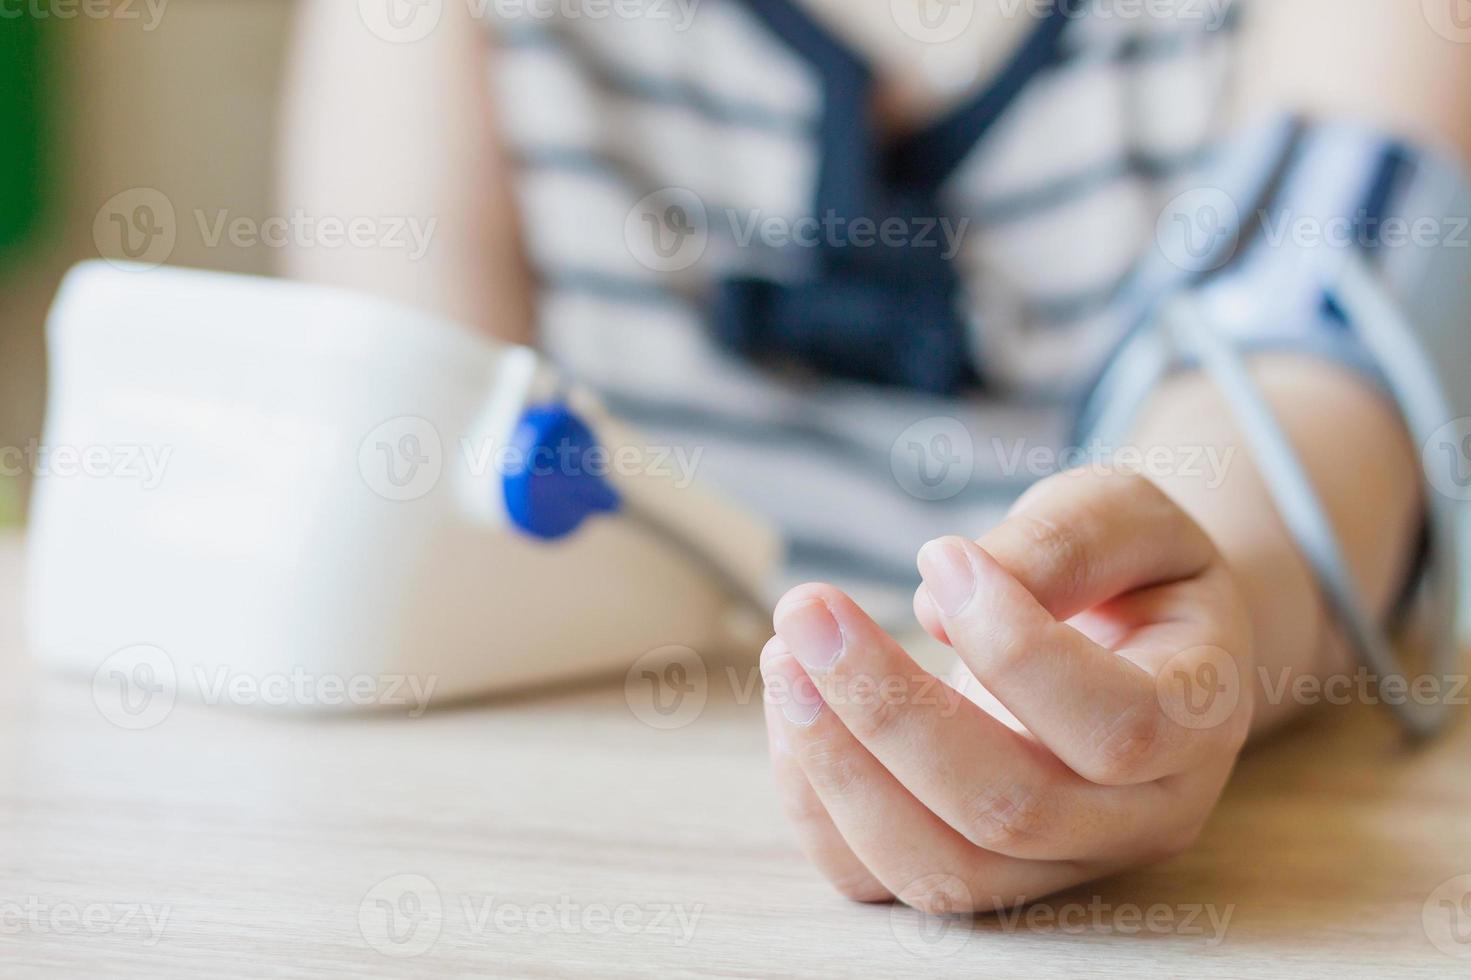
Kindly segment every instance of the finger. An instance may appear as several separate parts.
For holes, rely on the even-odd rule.
[[[1025,587],[982,548],[964,538],[952,537],[931,542],[921,549],[918,563],[955,649],[982,685],[996,696],[1033,734],[1074,771],[1093,782],[1112,786],[1140,784],[1184,771],[1221,750],[1217,742],[1235,738],[1236,725],[1219,731],[1190,729],[1174,722],[1163,710],[1153,674],[1132,661],[1098,645],[1051,614]],[[1190,636],[1183,628],[1176,639]]]
[[[778,704],[779,697],[766,697],[765,704],[769,751],[779,799],[803,851],[812,863],[845,897],[862,902],[879,902],[891,900],[893,896],[868,870],[844,841],[791,751],[784,729],[788,721],[783,709],[794,704],[793,714],[799,719],[821,703],[812,697],[804,707],[791,698],[784,704]],[[774,639],[761,654],[764,661],[769,655],[774,643],[785,655],[785,646]]]
[[[923,583],[916,589],[913,599],[913,610],[917,621],[926,632],[937,641],[948,646],[950,642],[937,609],[927,587]]]
[[[1077,470],[1038,482],[1019,499],[1006,519],[977,542],[1057,619],[1065,620],[1101,602],[1137,588],[1183,579],[1203,572],[1213,561],[1217,552],[1205,532],[1155,484],[1141,476],[1117,473],[1099,474]]]
[[[1118,616],[1119,606],[1116,602],[1075,614],[1066,621],[1097,644],[1111,648],[1127,633],[1130,625],[1137,626],[1140,620],[1136,617],[1131,620],[1123,620]],[[922,583],[916,590],[913,599],[913,608],[916,619],[927,634],[946,647],[952,645],[944,627],[941,617],[927,586]],[[963,662],[957,664],[963,669]]]
[[[792,721],[779,712],[772,719],[781,726],[794,757],[852,851],[885,887],[904,902],[931,910],[941,890],[951,906],[945,911],[988,911],[1026,902],[1097,874],[1101,869],[1067,861],[1029,861],[990,852],[974,846],[916,799],[854,737],[831,710],[821,704],[805,724]],[[763,660],[762,671],[768,687],[800,689],[805,671],[791,655],[776,655]],[[952,889],[936,890],[937,879],[958,885],[963,898]]]
[[[1011,856],[1040,859],[1082,859],[1109,854],[1149,855],[1169,828],[1182,820],[1166,790],[1157,784],[1119,787],[1096,785],[1076,774],[1036,741],[1017,732],[923,669],[845,594],[829,586],[809,585],[792,590],[779,602],[774,615],[779,635],[768,647],[768,655],[794,654],[826,707],[904,788],[974,845]],[[809,698],[792,713],[799,719],[810,716],[816,706]]]

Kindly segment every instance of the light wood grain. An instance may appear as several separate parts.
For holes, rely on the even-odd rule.
[[[674,731],[652,729],[631,711],[620,682],[407,717],[312,720],[181,703],[154,729],[124,731],[100,716],[87,684],[46,675],[21,651],[19,540],[0,540],[0,977],[772,976],[1463,976],[1471,974],[1471,943],[1444,952],[1429,941],[1421,917],[1436,886],[1471,869],[1471,731],[1465,726],[1429,749],[1407,752],[1373,709],[1330,710],[1247,758],[1198,848],[1171,863],[1081,888],[1043,904],[1044,914],[1075,907],[1078,926],[923,921],[910,910],[845,903],[803,862],[779,814],[768,777],[758,695],[712,660],[708,702],[694,722]],[[375,915],[375,885],[403,874],[426,878],[443,909],[394,946]],[[110,926],[61,935],[48,917],[88,908]],[[1130,934],[1129,909],[1161,906],[1165,931]],[[1184,921],[1196,904],[1231,916],[1222,941],[1213,945],[1209,920]],[[159,934],[142,917],[122,922],[127,908],[168,912]],[[374,948],[403,952],[431,937],[427,950],[407,959]],[[677,913],[694,926],[686,942]]]

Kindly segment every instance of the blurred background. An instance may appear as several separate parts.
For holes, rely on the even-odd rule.
[[[40,436],[45,392],[44,316],[64,271],[76,262],[100,254],[93,227],[100,210],[119,194],[143,188],[162,192],[177,210],[177,236],[169,261],[175,265],[262,273],[272,268],[272,249],[265,245],[241,246],[223,236],[212,245],[194,215],[263,218],[269,214],[279,84],[292,0],[63,0],[31,9],[30,0],[13,0],[0,6],[0,446],[23,447]],[[10,464],[0,476],[0,526],[22,521],[31,475]]]

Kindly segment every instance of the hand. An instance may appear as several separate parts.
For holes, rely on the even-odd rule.
[[[924,671],[846,595],[829,585],[803,585],[786,594],[774,612],[775,635],[761,654],[773,762],[785,807],[811,860],[844,895],[863,901],[898,899],[926,911],[988,911],[1024,903],[1074,884],[1177,853],[1192,844],[1223,788],[1251,724],[1251,632],[1233,580],[1207,535],[1153,483],[1132,475],[1065,474],[1042,482],[1026,494],[1003,523],[977,542],[944,537],[920,549],[916,615],[930,633],[952,646],[975,679],[1003,710],[987,710]]]

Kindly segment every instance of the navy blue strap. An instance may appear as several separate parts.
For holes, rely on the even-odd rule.
[[[816,271],[814,278],[793,284],[738,277],[719,285],[713,308],[715,335],[728,349],[750,358],[795,364],[840,377],[952,395],[978,383],[957,273],[936,245],[859,243],[845,239],[820,243],[815,261],[803,264]],[[820,131],[820,164],[813,211],[819,220],[845,226],[860,218],[879,226],[898,217],[910,231],[944,217],[938,198],[939,186],[1019,95],[1025,84],[1053,58],[1068,19],[1076,13],[1082,0],[1064,0],[1051,8],[1027,42],[991,85],[957,110],[914,135],[882,148],[874,114],[872,73],[862,60],[790,0],[744,0],[748,8],[781,40],[812,64],[823,79],[825,106]]]

